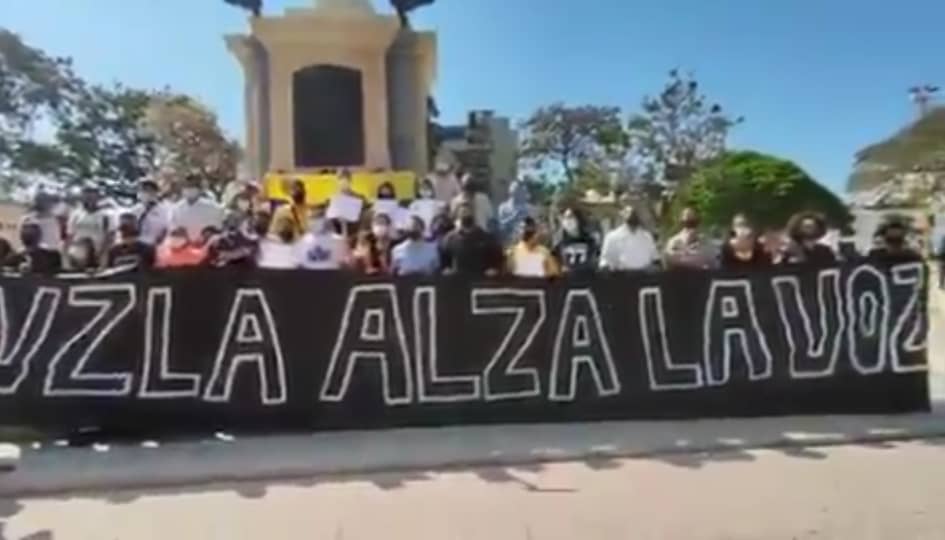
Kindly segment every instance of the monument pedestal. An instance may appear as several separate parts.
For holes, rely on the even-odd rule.
[[[242,65],[245,77],[247,165],[257,178],[269,171],[309,171],[342,167],[368,169],[410,169],[422,174],[426,167],[426,101],[433,78],[435,42],[432,34],[402,31],[397,16],[376,14],[367,0],[316,0],[316,7],[290,9],[282,16],[251,18],[251,35],[228,35],[225,42]]]

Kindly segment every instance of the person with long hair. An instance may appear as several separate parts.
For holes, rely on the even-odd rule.
[[[772,261],[759,237],[745,214],[739,212],[733,218],[729,236],[721,247],[720,260],[722,268],[731,269],[748,269],[762,267],[770,265]]]
[[[590,271],[597,267],[598,249],[597,242],[587,229],[586,219],[580,209],[573,207],[566,207],[562,213],[560,221],[561,226],[559,230],[552,250],[556,258],[560,263],[563,272],[568,273]]]
[[[359,233],[353,254],[354,267],[361,272],[368,275],[389,274],[391,266],[392,234],[392,220],[387,214],[375,214],[369,229],[362,229]]]
[[[836,262],[836,256],[831,248],[820,241],[827,234],[827,225],[826,220],[820,213],[805,211],[796,214],[789,219],[787,226],[787,242],[782,248],[777,258],[778,264],[793,265],[828,265]]]

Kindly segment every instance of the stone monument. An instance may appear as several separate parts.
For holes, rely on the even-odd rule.
[[[251,34],[225,36],[228,48],[240,62],[245,75],[246,155],[248,172],[259,179],[272,171],[308,172],[332,168],[411,170],[423,175],[427,166],[427,98],[435,77],[436,35],[402,28],[398,16],[377,14],[368,0],[315,0],[313,8],[289,8],[283,15],[250,18]]]

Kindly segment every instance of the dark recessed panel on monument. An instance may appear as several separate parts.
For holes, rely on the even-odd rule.
[[[296,72],[293,77],[294,131],[295,165],[300,168],[361,165],[365,159],[362,74],[358,70],[335,66],[317,65],[304,68]]]

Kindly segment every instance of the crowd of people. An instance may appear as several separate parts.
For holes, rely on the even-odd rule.
[[[156,182],[141,182],[136,204],[116,213],[102,207],[100,191],[93,187],[84,188],[78,206],[65,216],[53,212],[53,198],[40,192],[20,226],[21,250],[13,251],[8,243],[0,243],[0,260],[5,271],[26,274],[95,274],[106,270],[126,271],[203,266],[280,269],[347,270],[368,275],[431,275],[443,273],[543,277],[582,272],[666,269],[749,269],[777,265],[820,265],[868,257],[890,261],[920,260],[922,256],[908,244],[909,224],[891,219],[877,231],[872,249],[864,255],[848,244],[835,250],[822,241],[828,229],[823,217],[808,211],[795,215],[776,239],[759,234],[745,214],[734,215],[727,237],[718,239],[703,232],[697,210],[686,207],[679,217],[680,229],[660,246],[655,233],[644,226],[636,210],[629,205],[622,209],[622,223],[605,233],[593,227],[579,206],[566,207],[549,219],[539,219],[532,210],[523,184],[513,182],[509,199],[496,208],[468,177],[460,181],[446,169],[439,168],[418,184],[414,200],[398,202],[392,184],[380,184],[373,205],[352,190],[350,172],[339,173],[339,193],[365,202],[357,219],[343,219],[334,214],[331,204],[308,206],[305,184],[299,179],[291,183],[290,202],[276,203],[261,198],[258,184],[244,182],[226,191],[222,204],[207,196],[198,177],[187,178],[175,196],[162,195]]]

